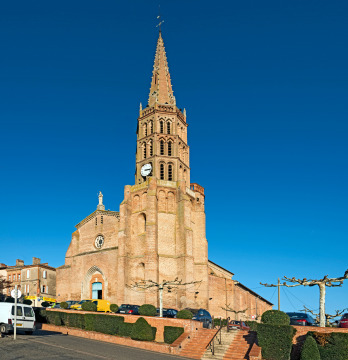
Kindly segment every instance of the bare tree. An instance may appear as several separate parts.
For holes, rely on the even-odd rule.
[[[335,310],[335,314],[325,314],[326,324],[329,325],[330,321],[331,320],[342,315],[348,309],[345,309],[341,310]],[[316,321],[319,322],[319,313],[315,313],[314,311],[310,309],[305,306],[303,306],[303,309],[298,311],[304,312],[308,312],[315,316],[316,317]]]
[[[239,314],[243,314],[249,309],[247,308],[246,308],[242,310],[235,310],[230,307],[227,303],[225,307],[220,307],[224,310],[228,312],[231,312],[235,314],[235,315]]]
[[[267,284],[259,283],[262,285],[268,287],[273,287],[284,286],[288,287],[305,286],[319,286],[320,297],[319,306],[319,311],[320,327],[325,327],[325,301],[326,287],[339,287],[343,285],[344,280],[348,279],[348,268],[342,277],[330,278],[326,275],[321,279],[316,280],[314,279],[296,279],[295,277],[289,278],[284,276],[282,280],[284,280],[283,284],[277,285],[279,284]]]
[[[130,285],[126,285],[131,289],[142,289],[146,290],[152,288],[157,288],[159,292],[160,308],[160,317],[163,317],[163,290],[166,289],[170,292],[174,289],[180,286],[184,286],[199,283],[202,281],[183,282],[177,278],[176,279],[171,281],[163,280],[163,281],[159,283],[152,280],[143,280],[138,282],[134,282],[134,283]]]

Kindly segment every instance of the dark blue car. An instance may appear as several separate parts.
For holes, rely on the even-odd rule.
[[[210,314],[207,310],[203,309],[196,309],[188,308],[185,310],[188,310],[192,312],[193,314],[193,320],[199,321],[203,323],[203,327],[206,328],[212,328],[213,326],[212,322],[212,318]]]

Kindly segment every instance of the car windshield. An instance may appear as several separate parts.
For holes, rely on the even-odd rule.
[[[348,313],[345,313],[342,317],[342,319],[348,319]]]
[[[82,300],[77,304],[82,304],[89,301],[91,300]]]
[[[24,316],[27,317],[34,317],[34,313],[32,308],[30,307],[24,307]]]
[[[133,305],[123,304],[119,307],[123,309],[129,309],[133,307]]]
[[[288,316],[292,319],[303,319],[307,317],[307,315],[302,313],[287,313]]]

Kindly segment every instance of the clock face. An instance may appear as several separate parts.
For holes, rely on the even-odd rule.
[[[148,176],[148,174],[149,176],[152,170],[152,166],[149,162],[148,164],[143,165],[141,169],[141,175],[144,177]]]
[[[99,249],[103,246],[104,242],[104,237],[102,235],[98,235],[95,241],[95,246],[98,250]]]

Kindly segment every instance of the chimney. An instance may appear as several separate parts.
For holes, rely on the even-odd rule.
[[[16,266],[24,266],[24,261],[19,259],[16,259]]]
[[[41,259],[39,258],[33,257],[32,260],[33,265],[39,265],[41,261]]]

